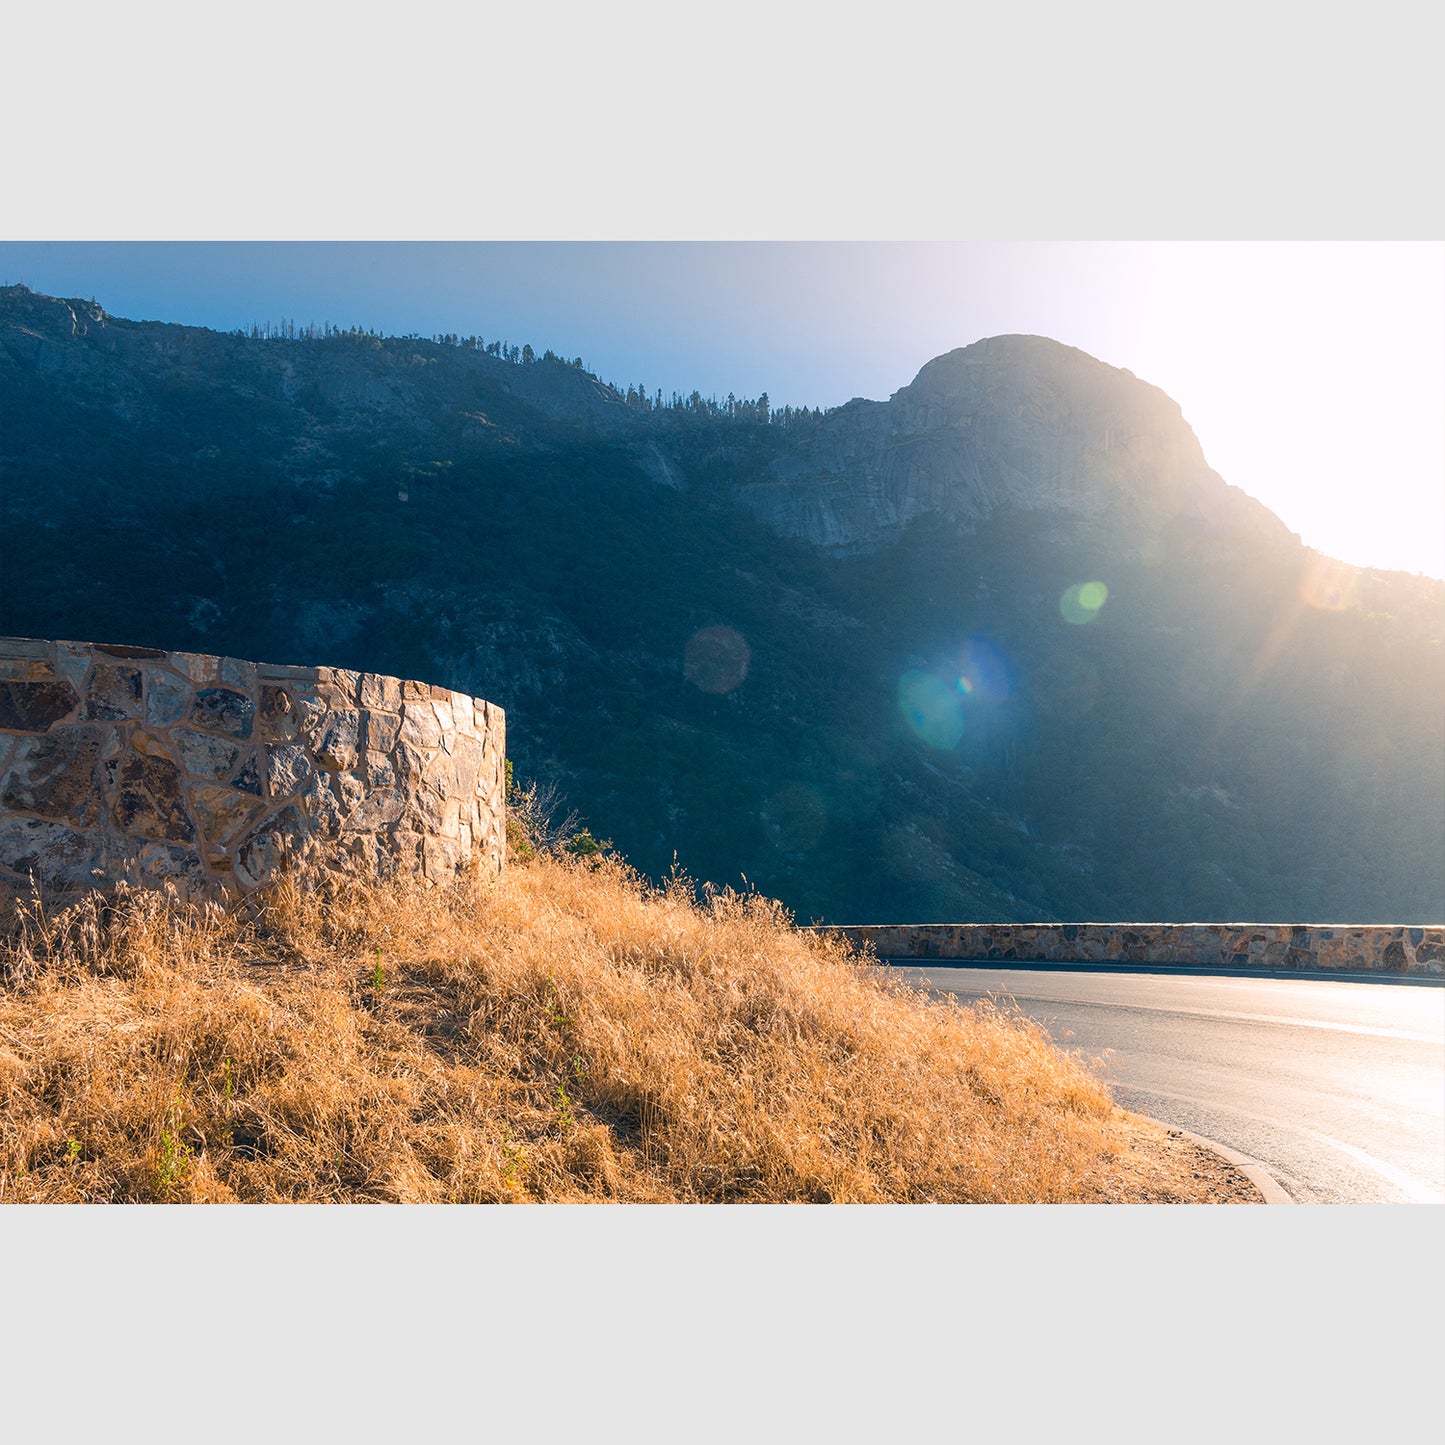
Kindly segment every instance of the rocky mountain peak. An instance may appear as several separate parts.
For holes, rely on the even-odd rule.
[[[853,404],[829,414],[808,447],[787,457],[768,479],[739,488],[740,500],[777,530],[841,552],[867,551],[886,544],[907,522],[936,513],[969,527],[1004,506],[1094,517],[1119,509],[1149,521],[1183,515],[1211,528],[1240,526],[1290,536],[1278,519],[1212,471],[1178,404],[1159,389],[1074,347],[1041,336],[1004,334],[935,357],[885,403]]]

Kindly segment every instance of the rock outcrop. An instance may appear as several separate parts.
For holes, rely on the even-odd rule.
[[[884,402],[854,400],[826,416],[808,443],[774,462],[770,478],[738,487],[736,495],[752,512],[779,531],[843,553],[880,547],[913,519],[935,513],[966,525],[1007,506],[1071,516],[1096,516],[1117,507],[1147,518],[1183,516],[1211,528],[1248,527],[1287,542],[1291,535],[1272,513],[1211,470],[1177,403],[1156,387],[1073,348],[1039,336],[998,336],[953,351],[926,363],[913,382]]]
[[[0,881],[62,891],[124,880],[139,887],[173,883],[185,896],[244,896],[288,869],[387,877],[401,871],[441,882],[470,867],[499,871],[505,852],[503,712],[491,703],[422,683],[336,669],[258,664],[227,657],[71,642],[0,638]]]

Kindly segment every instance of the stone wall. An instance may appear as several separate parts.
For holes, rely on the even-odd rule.
[[[850,926],[826,930],[842,934],[856,944],[871,943],[879,957],[893,959],[941,959],[1034,962],[1109,962],[1291,971],[1379,972],[1431,976],[1445,975],[1445,926],[1379,926],[1204,923],[1195,924],[1137,923],[1019,924],[992,924]]]
[[[505,853],[503,711],[486,702],[425,684],[335,669],[268,665],[220,657],[131,647],[0,638],[0,881],[63,890],[124,879],[141,887],[171,881],[187,896],[240,897],[291,867],[385,878],[401,871],[440,882],[470,868],[500,871]]]

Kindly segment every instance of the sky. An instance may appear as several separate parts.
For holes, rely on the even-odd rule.
[[[404,332],[477,334],[577,356],[606,380],[722,397],[767,392],[772,403],[826,407],[860,396],[882,400],[907,383],[930,358],[985,337],[1016,332],[1050,336],[1158,385],[1178,402],[1216,472],[1269,506],[1310,546],[1351,563],[1445,576],[1445,245],[1435,242],[550,241],[130,242],[0,241],[0,278],[56,295],[94,297],[112,314],[227,329],[286,318]]]

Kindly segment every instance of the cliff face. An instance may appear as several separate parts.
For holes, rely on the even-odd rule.
[[[1069,346],[1038,336],[1001,336],[939,356],[885,403],[856,400],[826,416],[816,435],[772,464],[768,478],[739,486],[737,499],[773,528],[842,554],[881,547],[914,519],[933,513],[968,527],[1006,506],[1084,519],[1118,508],[1146,524],[1180,517],[1213,529],[1246,529],[1262,538],[1288,544],[1290,532],[1267,510],[1209,469],[1197,439],[1174,401],[1157,388]]]

